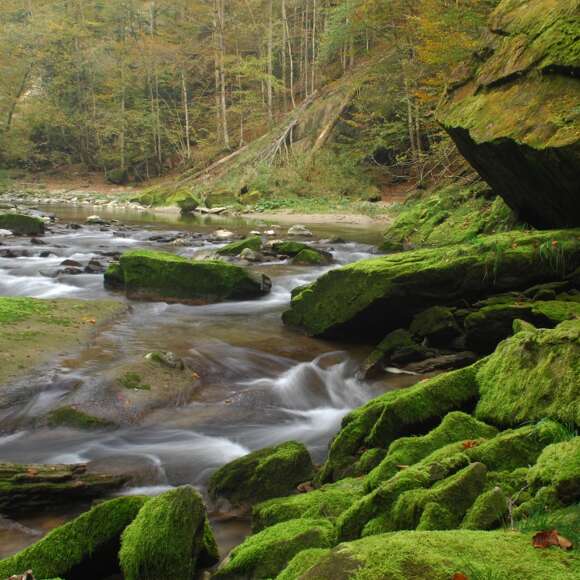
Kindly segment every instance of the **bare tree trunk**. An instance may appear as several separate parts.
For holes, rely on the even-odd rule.
[[[14,115],[19,101],[25,91],[27,83],[31,73],[32,68],[30,65],[25,72],[23,76],[17,92],[13,99],[7,114],[7,118],[5,124],[4,130],[7,134],[11,128]]]
[[[315,90],[316,61],[316,37],[317,29],[316,25],[317,21],[317,0],[313,0],[312,23],[311,40],[312,38],[312,53],[311,76],[311,92],[313,93]]]
[[[216,0],[217,11],[219,54],[218,62],[220,93],[220,102],[222,129],[222,135],[224,146],[229,149],[230,145],[228,129],[227,114],[226,84],[225,77],[225,41],[224,37],[225,19],[225,15],[224,0]]]
[[[293,109],[296,105],[294,90],[294,62],[292,44],[290,33],[286,8],[286,0],[282,0],[282,12],[283,24],[285,31],[285,35],[287,40],[289,65],[290,69],[289,72],[290,94]]]
[[[267,52],[267,96],[268,118],[269,126],[271,127],[273,123],[273,88],[272,84],[273,70],[273,0],[269,0],[268,5],[268,29]]]
[[[184,112],[185,122],[185,135],[186,157],[188,161],[191,160],[191,152],[190,129],[190,120],[189,113],[188,94],[185,74],[182,70],[181,74],[182,82],[182,91]]]

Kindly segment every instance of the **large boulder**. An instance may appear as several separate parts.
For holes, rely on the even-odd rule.
[[[18,235],[42,235],[45,231],[45,223],[39,218],[27,215],[14,213],[5,213],[0,215],[0,229],[8,230]]]
[[[38,542],[13,556],[0,561],[0,578],[6,578],[31,570],[39,578],[51,578],[60,577],[69,579],[98,578],[108,577],[119,570],[117,555],[123,530],[132,522],[148,498],[133,496],[114,499],[100,504],[74,520],[53,530]]]
[[[205,508],[201,497],[189,486],[184,486],[169,491],[149,501],[140,511],[135,519],[123,532],[119,559],[125,580],[150,580],[162,578],[193,578],[197,569],[214,564],[219,560],[216,543],[208,523]]]
[[[218,469],[212,476],[209,483],[209,493],[213,499],[224,498],[236,505],[250,505],[276,497],[286,496],[295,492],[298,485],[312,478],[314,469],[310,455],[304,445],[298,442],[290,441],[277,446],[258,450],[235,460]]]
[[[576,551],[566,552],[560,549],[540,550],[533,547],[530,534],[510,531],[486,532],[478,531],[449,531],[427,532],[416,531],[392,533],[369,537],[358,541],[340,544],[331,550],[319,551],[310,550],[295,557],[288,567],[294,574],[278,576],[285,579],[314,580],[329,578],[336,580],[346,580],[350,578],[415,579],[446,580],[453,578],[525,578],[529,580],[543,580],[547,578],[557,578],[561,580],[574,580],[580,572],[580,561]]]
[[[536,227],[563,227],[580,225],[580,112],[578,106],[580,59],[578,36],[580,29],[579,0],[503,0],[491,15],[489,40],[484,51],[480,51],[474,60],[467,77],[453,83],[439,114],[439,119],[466,159],[521,218]]]
[[[170,302],[201,303],[210,303],[228,300],[243,300],[261,297],[271,290],[271,281],[267,276],[253,273],[241,267],[220,261],[195,261],[169,253],[144,250],[135,250],[123,253],[118,264],[113,264],[105,275],[105,284],[112,288],[124,289],[129,297],[139,299],[160,300]]]
[[[217,250],[217,255],[230,256],[237,256],[241,254],[243,250],[248,249],[258,252],[262,247],[262,240],[260,236],[252,236],[238,241],[232,242]]]
[[[412,251],[360,261],[329,272],[310,285],[297,288],[293,294],[290,310],[284,313],[284,323],[304,329],[309,335],[345,338],[381,338],[389,331],[408,326],[415,315],[431,306],[474,300],[482,296],[512,290],[521,290],[542,282],[560,280],[580,266],[580,230],[532,232],[513,232],[485,237],[465,244],[448,247]]]

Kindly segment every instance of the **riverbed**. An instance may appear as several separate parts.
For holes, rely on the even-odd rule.
[[[113,225],[85,225],[85,219],[97,210],[90,207],[54,206],[39,208],[55,215],[56,221],[38,246],[26,238],[7,239],[0,248],[14,250],[0,260],[0,295],[83,299],[106,298],[128,302],[129,312],[100,330],[91,343],[54,361],[10,386],[0,399],[0,460],[22,463],[81,463],[96,460],[146,467],[138,485],[122,493],[157,494],[175,485],[192,484],[204,494],[207,481],[214,469],[250,451],[292,439],[301,441],[308,447],[316,464],[324,460],[330,438],[335,434],[346,413],[384,391],[409,384],[412,378],[394,376],[391,380],[368,384],[355,378],[357,364],[369,351],[369,346],[338,344],[306,337],[282,324],[280,315],[289,304],[291,289],[314,280],[330,268],[373,256],[382,230],[334,224],[310,225],[316,243],[333,254],[333,266],[302,267],[275,260],[252,267],[273,279],[272,293],[260,300],[200,306],[133,302],[104,288],[102,274],[62,272],[62,262],[69,259],[85,267],[92,259],[105,263],[113,253],[136,248],[152,248],[191,257],[217,249],[227,242],[211,236],[217,229],[227,229],[239,235],[276,228],[276,224],[238,218],[187,218],[126,210],[98,209],[99,215]],[[123,396],[111,386],[120,369],[138,365],[150,351],[171,351],[186,361],[196,378],[189,387]],[[37,540],[45,532],[87,508],[73,505],[68,511],[36,515],[16,523],[0,519],[0,557],[6,556]],[[66,404],[112,419],[120,428],[108,431],[78,431],[74,429],[37,427],[37,419]],[[250,530],[246,518],[212,509],[211,516],[222,554],[241,541]],[[275,229],[275,237],[286,238],[287,223]]]

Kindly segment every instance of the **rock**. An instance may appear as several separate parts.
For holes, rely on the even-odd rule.
[[[77,268],[81,268],[82,264],[77,261],[70,259],[66,259],[60,263],[60,266],[72,267]]]
[[[317,580],[329,578],[344,580],[351,578],[395,579],[411,578],[435,580],[448,580],[454,575],[458,578],[525,578],[531,580],[554,578],[561,580],[574,580],[577,576],[579,566],[575,554],[556,549],[540,550],[533,547],[531,539],[532,534],[513,531],[499,531],[493,532],[461,530],[431,532],[419,531],[393,533],[370,536],[355,542],[343,543],[331,550],[324,550],[309,553],[295,575],[286,576],[284,571],[278,578],[282,580]],[[303,552],[290,563],[287,570],[293,567]]]
[[[145,250],[136,250],[123,253],[118,264],[111,265],[105,274],[105,284],[111,288],[124,289],[130,298],[171,302],[198,303],[210,303],[228,300],[243,300],[261,297],[271,290],[271,281],[266,275],[253,274],[243,268],[220,261],[194,261],[168,253]]]
[[[332,523],[324,519],[294,519],[268,528],[257,534],[250,537],[232,551],[213,576],[217,579],[262,578],[275,578],[287,565],[295,555],[306,549],[315,548],[329,548],[336,544],[336,534]]]
[[[28,513],[59,504],[69,504],[74,501],[79,501],[103,496],[123,486],[128,478],[121,476],[103,474],[95,475],[87,473],[86,465],[24,465],[5,463],[0,463],[0,513],[11,515],[17,513]]]
[[[264,231],[264,235],[271,237],[276,235],[276,230],[272,229],[268,229]]]
[[[312,237],[313,233],[304,226],[302,225],[293,225],[287,230],[287,235],[291,236]]]
[[[66,427],[83,430],[102,429],[108,429],[115,428],[116,424],[103,418],[97,417],[84,412],[73,406],[64,406],[54,410],[46,415],[47,422],[50,427]]]
[[[474,300],[484,295],[528,287],[541,282],[562,280],[580,264],[580,241],[578,229],[549,232],[515,232],[485,237],[476,243],[440,248],[419,250],[360,261],[328,272],[312,284],[294,291],[290,309],[284,313],[283,319],[286,324],[303,328],[309,335],[347,339],[380,337],[390,330],[407,326],[416,315],[427,307]],[[561,256],[556,267],[555,255]]]
[[[577,38],[580,19],[576,0],[531,0],[524,5],[513,0],[503,0],[491,15],[489,42],[474,58],[469,77],[454,84],[439,112],[439,119],[463,155],[479,173],[524,221],[537,228],[580,226],[578,169],[580,162],[580,113],[575,107],[578,100],[578,61]]]
[[[210,496],[214,499],[225,498],[235,505],[254,504],[271,498],[289,495],[296,492],[297,485],[312,478],[314,470],[310,456],[303,444],[291,441],[274,447],[266,448],[250,453],[225,465],[216,471],[211,477],[208,488]]]
[[[499,527],[508,513],[508,499],[500,487],[495,487],[479,496],[467,513],[461,525],[461,528],[475,530],[490,530]]]
[[[94,274],[98,274],[106,272],[106,267],[99,261],[93,258],[88,263],[86,267],[85,265],[84,271],[85,273]]]
[[[0,229],[0,238],[2,238],[9,237],[13,235],[13,232],[9,230],[5,229]]]
[[[272,249],[275,253],[291,257],[293,257],[297,255],[304,250],[308,250],[313,249],[310,245],[299,242],[291,241],[284,241],[276,240],[278,241],[268,242],[268,247]]]
[[[162,578],[183,579],[193,578],[200,568],[213,565],[219,560],[217,556],[217,547],[207,520],[204,504],[198,493],[191,486],[184,486],[166,492],[155,498],[149,500],[141,509],[135,518],[123,532],[119,559],[124,578],[128,580],[157,580]]]
[[[240,254],[240,258],[249,262],[260,262],[264,261],[264,256],[260,253],[253,250],[249,248],[245,248]]]
[[[329,264],[332,260],[331,254],[314,249],[312,248],[301,250],[293,259],[291,263],[294,265],[307,265],[320,266]]]
[[[43,246],[47,245],[47,242],[39,238],[31,238],[30,243],[33,245]],[[0,232],[0,236],[1,238],[1,234]]]
[[[166,484],[166,477],[164,471],[156,460],[150,456],[138,455],[130,455],[123,453],[119,455],[111,455],[90,461],[86,466],[86,473],[90,475],[104,475],[123,477],[127,486],[141,486],[162,485]]]
[[[348,414],[343,421],[341,429],[332,441],[328,458],[317,477],[322,482],[335,481],[345,476],[360,475],[359,455],[362,449],[378,447],[387,448],[396,439],[407,434],[424,432],[425,426],[439,423],[449,412],[469,408],[477,402],[478,388],[475,379],[477,364],[421,382],[409,388],[384,394]]]
[[[109,222],[101,217],[97,215],[91,215],[86,218],[85,223],[89,225],[109,225]]]
[[[262,246],[262,239],[258,236],[254,236],[235,242],[233,242],[217,250],[217,255],[230,256],[239,256],[244,249],[249,249],[255,252],[259,252]]]
[[[349,508],[356,500],[361,498],[364,492],[364,483],[362,479],[348,478],[332,484],[328,484],[307,493],[272,499],[258,504],[253,508],[252,515],[253,531],[256,532],[282,522],[299,518],[323,518],[334,520]]]
[[[232,232],[228,230],[223,229],[219,229],[214,232],[213,236],[218,239],[222,240],[226,239],[230,239],[236,235]]]
[[[67,267],[57,271],[57,276],[60,275],[78,275],[83,273],[83,271],[81,268],[73,267]]]
[[[420,374],[430,373],[435,371],[450,370],[461,368],[474,363],[477,359],[477,355],[469,350],[456,353],[441,355],[423,360],[425,361],[416,362],[405,365],[404,370]]]
[[[571,425],[580,426],[580,344],[580,319],[560,323],[555,329],[542,329],[522,331],[501,343],[493,354],[485,360],[478,370],[476,379],[479,386],[480,398],[475,415],[480,419],[497,425],[512,426],[527,422],[534,422],[549,417]]]
[[[5,578],[31,568],[38,578],[105,578],[119,571],[117,551],[122,532],[133,520],[148,499],[136,496],[113,499],[100,504],[68,523],[56,528],[35,544],[10,557],[0,561],[0,577]]]
[[[471,440],[494,437],[497,433],[497,429],[479,421],[462,412],[455,411],[446,415],[440,425],[425,435],[421,436],[403,437],[396,440],[389,446],[387,455],[379,465],[369,473],[366,484],[369,490],[376,488],[381,482],[389,479],[398,473],[400,465],[410,466],[420,461],[438,449],[450,443],[467,440]]]
[[[45,224],[41,219],[27,215],[15,213],[5,213],[0,215],[0,229],[7,230],[17,235],[31,236],[44,234],[45,230]]]
[[[409,328],[410,332],[416,336],[419,340],[428,339],[429,343],[436,346],[446,346],[455,338],[462,333],[455,319],[452,309],[440,306],[435,306],[422,312],[415,316]]]
[[[181,370],[185,369],[185,362],[174,353],[169,351],[165,352],[156,351],[149,353],[145,356],[145,359],[158,363],[169,368]]]

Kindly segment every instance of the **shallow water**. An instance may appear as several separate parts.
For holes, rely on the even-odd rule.
[[[345,414],[381,392],[409,383],[409,377],[394,377],[391,383],[368,384],[354,378],[356,362],[369,351],[367,347],[340,345],[309,338],[283,326],[280,316],[289,303],[291,289],[315,279],[329,268],[294,267],[282,262],[256,266],[273,279],[273,292],[261,300],[201,306],[189,306],[134,302],[128,314],[104,328],[90,345],[5,388],[0,398],[0,461],[51,463],[74,463],[100,459],[146,460],[152,465],[137,488],[129,492],[155,494],[174,485],[190,483],[203,491],[210,473],[218,467],[255,449],[292,439],[306,443],[316,463],[324,460],[329,440],[335,434]],[[0,258],[0,294],[16,296],[125,299],[104,289],[102,274],[54,275],[65,258],[85,264],[92,258],[104,259],[103,254],[139,247],[150,247],[190,255],[220,246],[201,238],[190,240],[191,245],[180,247],[149,240],[152,236],[186,231],[205,234],[224,227],[244,234],[258,226],[242,220],[211,219],[179,221],[176,217],[89,208],[49,208],[62,222],[43,238],[46,245],[32,246],[29,240],[7,241],[5,247],[28,252],[24,257]],[[184,358],[197,379],[185,388],[135,393],[123,392],[114,386],[120,368],[141,363],[145,354],[155,350],[172,351]],[[122,425],[118,430],[93,432],[34,427],[38,419],[54,408],[67,404],[112,419]],[[74,508],[65,513],[43,515],[11,525],[0,523],[0,557],[14,552],[79,511]],[[371,256],[380,231],[326,227],[313,229],[317,238],[339,234],[348,242],[329,247],[338,265]],[[246,520],[213,513],[222,552],[239,542],[248,529]],[[63,223],[81,222],[96,210],[102,217],[119,219],[125,225],[103,230],[98,225],[66,230]]]

